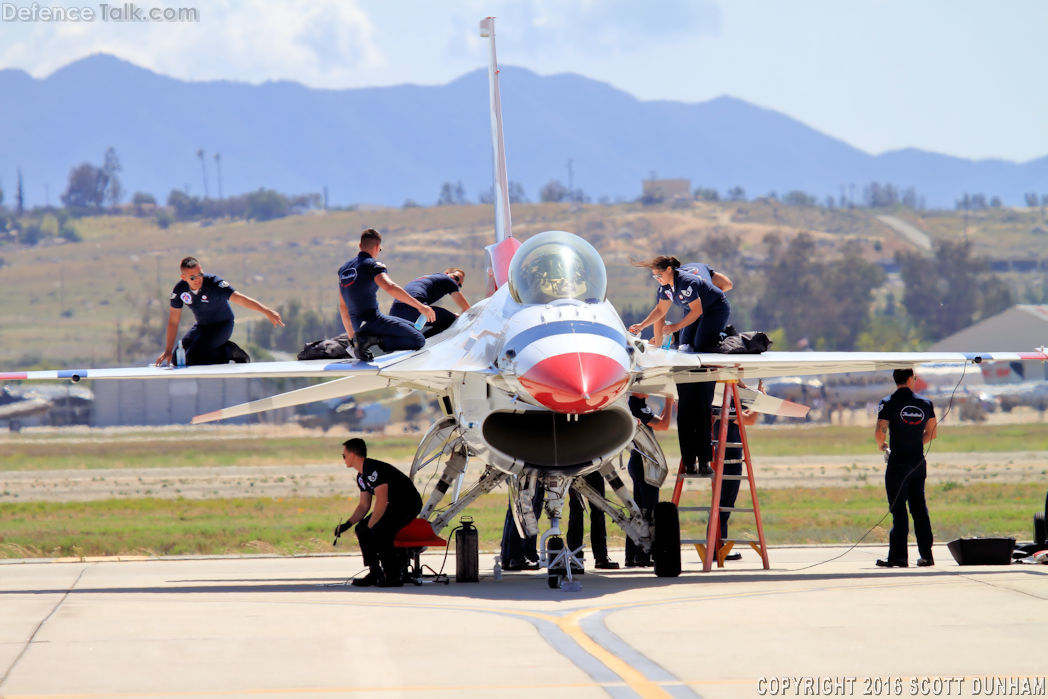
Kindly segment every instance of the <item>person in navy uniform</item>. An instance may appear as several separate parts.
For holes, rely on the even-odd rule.
[[[183,307],[188,306],[194,314],[195,323],[181,340],[181,345],[185,352],[186,365],[201,365],[226,363],[230,361],[249,362],[247,354],[238,346],[230,341],[234,325],[234,315],[229,302],[260,312],[275,326],[284,326],[280,314],[256,300],[234,290],[226,281],[214,274],[206,274],[195,257],[186,257],[180,263],[181,279],[172,290],[170,297],[170,310],[166,333],[165,349],[156,362],[157,366],[171,361]]]
[[[536,570],[540,567],[538,563],[537,536],[532,535],[522,538],[518,532],[513,516],[510,505],[506,512],[500,548],[500,559],[503,571]],[[541,515],[545,494],[545,488],[539,482],[536,486],[532,501],[532,510],[537,517]]]
[[[689,262],[681,265],[680,270],[702,278],[726,293],[733,288],[733,282],[725,275],[715,270],[707,264],[698,262]],[[656,322],[653,326],[653,338],[649,341],[654,346],[661,347],[663,343],[663,325]],[[661,288],[656,291],[656,304],[662,299]],[[668,313],[673,312],[668,309]]]
[[[429,338],[447,329],[458,317],[455,313],[434,304],[446,295],[450,295],[463,312],[470,308],[470,304],[460,291],[466,275],[462,269],[453,267],[443,272],[420,277],[405,285],[403,290],[422,304],[431,306],[435,314],[435,320],[422,330],[424,337]],[[388,315],[415,323],[419,316],[418,311],[402,301],[394,300]]]
[[[340,291],[339,310],[354,356],[361,361],[371,361],[370,347],[378,345],[385,351],[421,349],[425,342],[423,335],[410,321],[382,314],[379,310],[377,291],[380,287],[395,298],[413,308],[432,322],[436,317],[433,309],[412,297],[389,277],[386,266],[375,258],[381,250],[381,235],[375,230],[369,228],[362,233],[359,245],[360,251],[358,255],[341,266],[338,271]]]
[[[892,517],[888,558],[876,560],[876,565],[882,567],[906,567],[908,563],[907,543],[908,531],[907,503],[913,520],[919,555],[917,566],[925,567],[934,565],[932,550],[933,536],[925,495],[925,483],[927,474],[924,446],[937,436],[937,422],[932,401],[913,392],[916,379],[912,369],[895,369],[892,375],[898,390],[880,401],[874,436],[879,449],[887,452],[885,480],[886,491]]]
[[[653,521],[655,507],[658,503],[659,487],[646,482],[645,477],[644,456],[635,448],[631,453],[627,470],[633,484],[633,499],[648,521]],[[661,416],[657,416],[648,405],[646,394],[634,393],[628,399],[628,406],[631,413],[640,423],[638,429],[645,429],[653,431],[667,431],[671,421],[673,398],[668,396]],[[650,553],[646,552],[635,542],[627,537],[625,555],[625,567],[649,567],[653,565]]]
[[[360,492],[358,505],[347,521],[336,526],[334,532],[336,538],[354,525],[364,561],[370,572],[362,578],[353,580],[352,585],[362,587],[376,585],[380,587],[394,587],[403,585],[402,573],[405,563],[394,546],[394,538],[401,529],[417,517],[422,508],[422,499],[409,477],[392,465],[367,457],[367,447],[364,439],[354,438],[343,442],[343,459],[346,467],[357,471],[357,482]]]
[[[680,270],[681,264],[677,258],[670,256],[659,256],[652,259],[632,263],[636,266],[649,268],[654,278],[659,282],[658,303],[643,321],[628,328],[630,333],[637,334],[650,325],[661,322],[673,304],[686,308],[686,315],[678,322],[665,324],[661,329],[664,334],[680,331],[679,352],[709,352],[715,349],[730,314],[730,307],[722,290],[709,281],[690,272]],[[683,463],[687,474],[711,475],[710,462],[712,457],[711,436],[711,410],[714,382],[677,383],[678,401],[678,435]]]

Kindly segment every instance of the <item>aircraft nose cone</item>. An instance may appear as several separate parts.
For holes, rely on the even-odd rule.
[[[586,413],[600,409],[617,399],[628,387],[628,373],[617,360],[603,355],[591,353],[569,352],[547,358],[531,367],[519,380],[521,384],[538,402],[552,410],[564,413]]]

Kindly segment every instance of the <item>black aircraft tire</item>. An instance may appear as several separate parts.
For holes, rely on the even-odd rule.
[[[1045,506],[1044,515],[1045,520],[1048,520],[1048,492],[1046,492]]]
[[[560,585],[560,577],[557,575],[549,575],[547,581],[548,587],[551,589],[558,589]]]
[[[1044,513],[1034,513],[1034,543],[1038,546],[1044,546],[1048,537],[1048,532],[1046,532],[1046,519]]]
[[[654,571],[657,577],[678,577],[681,572],[681,550],[679,517],[677,508],[674,503],[666,501],[657,503],[654,515],[655,530],[652,551],[654,563]]]

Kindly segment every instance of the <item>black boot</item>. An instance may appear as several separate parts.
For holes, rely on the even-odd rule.
[[[352,580],[351,585],[359,587],[369,587],[378,584],[380,585],[383,578],[382,568],[374,564],[370,569],[369,573],[362,578]]]
[[[231,341],[227,341],[227,344],[229,352],[230,360],[236,363],[250,363],[250,356],[238,345]]]

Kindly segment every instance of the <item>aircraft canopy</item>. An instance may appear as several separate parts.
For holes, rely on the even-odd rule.
[[[509,277],[509,289],[514,299],[521,304],[546,304],[558,299],[575,299],[590,303],[600,303],[605,299],[607,290],[607,279],[605,267],[599,254],[589,243],[575,235],[562,231],[546,231],[527,240],[514,255],[510,264]]]

